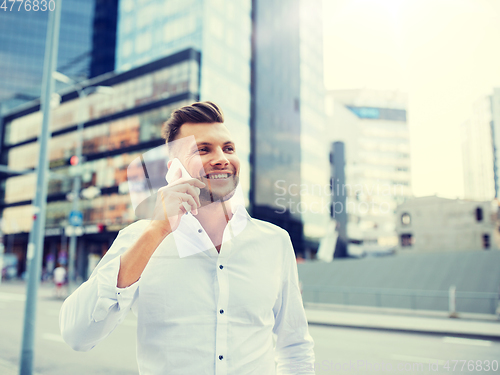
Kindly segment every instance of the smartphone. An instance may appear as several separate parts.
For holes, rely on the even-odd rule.
[[[191,176],[182,164],[178,158],[174,158],[167,173],[165,177],[167,183],[171,183],[180,179],[188,179],[192,178]],[[191,207],[187,202],[183,202],[183,205],[187,212],[188,213],[192,212],[191,211]],[[178,173],[179,169],[181,171],[180,175],[182,176],[178,177]]]

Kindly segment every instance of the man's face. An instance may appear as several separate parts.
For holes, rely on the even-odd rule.
[[[191,176],[198,179],[207,185],[200,190],[200,201],[209,203],[217,201],[225,201],[233,196],[238,183],[240,163],[236,154],[235,145],[229,132],[225,125],[221,123],[186,123],[181,126],[177,139],[194,136],[196,143],[182,148],[176,152],[177,156]]]

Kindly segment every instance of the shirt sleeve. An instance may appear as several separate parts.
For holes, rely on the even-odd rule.
[[[93,272],[89,279],[65,300],[61,309],[59,317],[59,323],[62,337],[74,350],[87,351],[91,349],[99,342],[108,336],[125,317],[138,297],[138,289],[139,281],[126,288],[117,288],[117,281],[120,264],[121,256],[137,238],[141,234],[131,228],[134,224],[120,231],[111,247]]]
[[[313,348],[314,342],[308,331],[308,324],[304,309],[302,298],[299,286],[298,275],[295,254],[287,232],[284,241],[284,254],[282,288],[275,305],[273,309],[275,316],[275,323],[273,331],[276,336],[276,349],[277,375],[315,375],[314,366],[315,357]]]

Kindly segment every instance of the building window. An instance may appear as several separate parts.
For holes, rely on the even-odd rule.
[[[481,207],[477,207],[475,213],[476,217],[476,221],[480,222],[481,221],[483,220],[483,211]]]
[[[489,234],[483,234],[482,238],[483,242],[483,249],[489,249],[490,247],[490,238]]]
[[[411,222],[411,216],[407,213],[403,213],[401,216],[401,223],[404,225],[409,225]]]
[[[402,248],[403,247],[410,247],[412,246],[414,241],[413,240],[412,234],[408,234],[408,233],[406,234],[401,234],[400,239]]]

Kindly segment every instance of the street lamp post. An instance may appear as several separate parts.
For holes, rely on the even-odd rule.
[[[48,149],[50,114],[50,100],[54,87],[54,82],[52,75],[57,63],[59,32],[61,9],[61,0],[55,0],[55,11],[49,12],[43,72],[41,109],[43,113],[43,120],[39,140],[40,146],[37,173],[37,187],[34,206],[37,210],[30,235],[30,241],[27,252],[27,260],[29,267],[22,342],[20,364],[20,375],[31,375],[33,371],[34,343],[36,319],[37,296],[40,279],[45,229],[45,222],[47,193]]]
[[[79,98],[79,104],[77,113],[79,117],[77,128],[77,143],[75,155],[76,159],[75,167],[77,168],[73,181],[72,198],[72,212],[78,212],[81,188],[82,156],[83,136],[84,120],[81,114],[82,108],[89,91],[94,89],[96,93],[106,94],[110,94],[113,89],[107,86],[91,86],[83,88],[81,85],[65,75],[59,72],[53,72],[53,77],[59,81],[68,84],[74,84]],[[71,294],[74,289],[75,275],[75,265],[77,240],[76,235],[76,227],[70,221],[70,227],[71,229],[68,256],[68,293]]]

